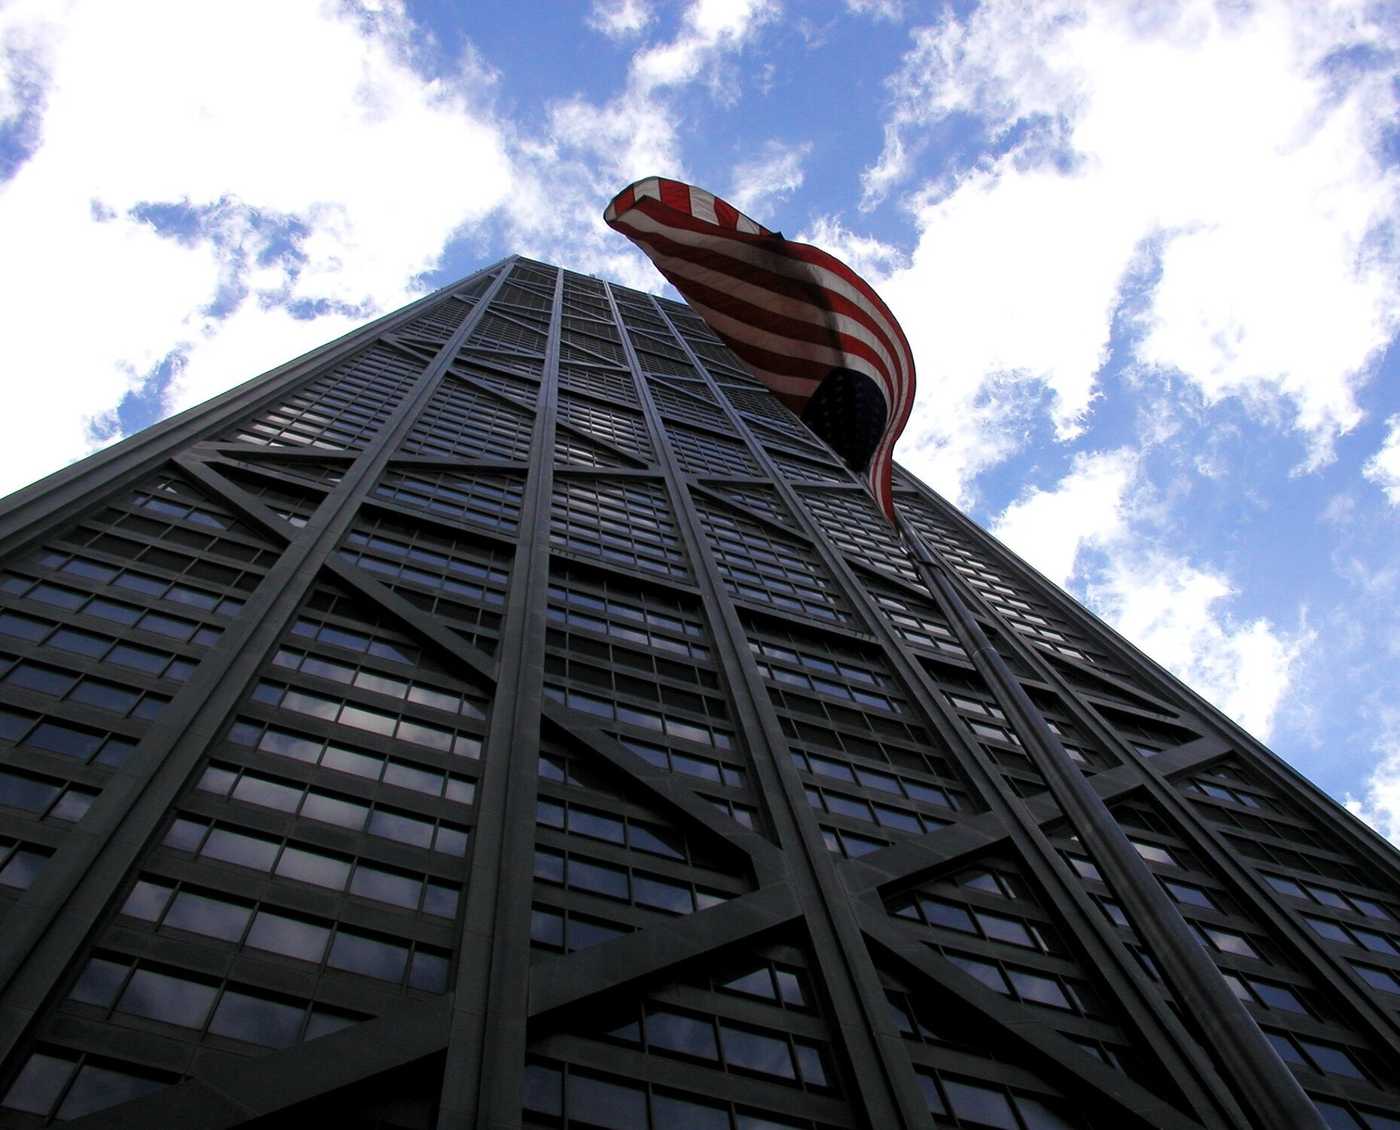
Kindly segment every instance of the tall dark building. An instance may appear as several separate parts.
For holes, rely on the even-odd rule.
[[[11,496],[0,519],[0,1126],[506,1128],[709,1130],[1184,1128],[1400,1128],[1400,856],[1300,776],[906,473],[896,475],[896,504],[927,550],[910,554],[852,474],[728,354],[686,306],[514,257]]]

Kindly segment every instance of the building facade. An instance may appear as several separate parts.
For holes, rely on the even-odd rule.
[[[1308,1125],[1379,1130],[1400,1126],[1400,856],[1301,777],[906,473],[896,476],[896,504],[928,552],[911,555],[843,465],[729,355],[686,306],[514,257],[11,496],[0,510],[0,1127],[494,1127],[765,1130],[950,1126],[1037,1130]]]

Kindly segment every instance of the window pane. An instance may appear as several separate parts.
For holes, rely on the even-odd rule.
[[[454,918],[457,912],[458,894],[454,887],[429,880],[426,885],[426,892],[423,904],[423,912],[447,918]]]
[[[770,999],[774,999],[775,992],[771,975],[768,967],[764,966],[757,970],[733,979],[723,982],[723,987],[730,990],[758,996]]]
[[[249,994],[230,989],[225,991],[210,1025],[210,1032],[224,1036],[270,1047],[285,1047],[297,1042],[305,1012],[305,1007]]]
[[[139,880],[135,885],[122,909],[121,913],[151,921],[156,920],[164,909],[171,896],[172,887],[146,880]]]
[[[443,777],[441,773],[409,765],[405,763],[391,760],[388,764],[383,777],[384,783],[395,785],[431,795],[437,795],[442,791]]]
[[[1008,975],[1019,996],[1024,1000],[1059,1008],[1068,1009],[1072,1006],[1057,982],[1048,978],[1015,970],[1009,970]]]
[[[265,950],[312,962],[320,962],[331,930],[327,927],[261,909],[255,918],[246,942],[247,946]]]
[[[371,814],[368,831],[372,834],[423,848],[428,847],[431,843],[433,828],[429,822],[405,814],[383,809],[377,809]]]
[[[303,788],[293,787],[261,777],[245,774],[233,790],[233,797],[238,800],[287,812],[294,812],[301,799]]]
[[[21,848],[14,851],[0,872],[0,885],[26,890],[33,885],[49,856],[34,850]]]
[[[975,929],[971,916],[964,908],[938,900],[920,897],[919,904],[926,918],[931,925],[952,929],[967,933],[975,933]]]
[[[618,869],[577,859],[568,859],[568,886],[622,899],[628,898],[628,886],[626,873]]]
[[[408,953],[408,947],[343,930],[338,932],[332,945],[328,963],[331,967],[395,982],[402,979]]]
[[[357,829],[363,827],[369,806],[312,790],[306,797],[301,810],[303,816],[348,828]]]
[[[358,1023],[362,1018],[339,1013],[314,1006],[304,1034],[304,1041],[310,1041]]]
[[[988,938],[1026,947],[1034,948],[1035,944],[1025,926],[1020,921],[978,911],[977,918]]]
[[[57,1120],[64,1121],[75,1119],[85,1114],[129,1101],[160,1088],[164,1082],[153,1078],[107,1068],[90,1062],[82,1067],[58,1111]]]
[[[92,958],[87,963],[82,973],[69,994],[69,999],[104,1007],[110,1007],[131,968],[129,963],[112,961],[100,958]]]
[[[646,1033],[649,1046],[712,1060],[718,1059],[713,1023],[709,1020],[663,1011],[657,1011],[646,1015]]]
[[[413,988],[436,993],[446,992],[447,987],[449,964],[446,956],[419,949],[414,954],[410,965],[409,984]]]
[[[336,890],[343,890],[351,868],[348,861],[288,846],[283,852],[276,869],[277,875]]]
[[[417,878],[383,871],[361,864],[356,870],[350,888],[352,893],[368,898],[412,909],[417,906],[421,885]]]
[[[333,745],[327,748],[321,764],[326,767],[374,780],[378,779],[384,767],[384,759]]]
[[[1283,986],[1268,982],[1251,980],[1250,984],[1259,997],[1270,1007],[1307,1015],[1307,1010],[1293,991]]]
[[[182,929],[236,942],[242,935],[250,914],[250,908],[186,891],[181,891],[176,897],[161,926]]]
[[[635,1130],[646,1125],[647,1115],[645,1093],[638,1089],[571,1072],[567,1082],[567,1108],[570,1121],[576,1120],[609,1130]]]
[[[557,1069],[538,1064],[526,1064],[523,1088],[523,1105],[526,1110],[539,1112],[557,1117],[562,1114],[562,1073]]]
[[[950,1106],[959,1119],[1004,1130],[1019,1130],[1009,1101],[1005,1094],[988,1088],[958,1081],[944,1079],[944,1086]]]
[[[653,1126],[661,1130],[729,1130],[730,1122],[727,1110],[703,1104],[687,1099],[674,1098],[659,1094],[653,1094],[652,1101]]]
[[[649,906],[678,913],[690,913],[694,908],[692,894],[688,888],[666,881],[641,875],[636,875],[633,882],[635,898],[638,904]]]
[[[61,786],[36,779],[7,772],[0,772],[0,805],[21,809],[31,812],[42,812],[60,792]]]
[[[76,1061],[42,1053],[33,1053],[0,1102],[5,1108],[47,1116],[73,1071]]]
[[[202,1026],[217,993],[215,986],[172,976],[145,969],[138,969],[129,982],[118,1005],[118,1010],[185,1027],[198,1028]]]
[[[210,833],[200,853],[204,856],[264,871],[269,870],[277,855],[278,845],[276,841],[264,839],[218,827],[215,827]]]
[[[797,1041],[795,1047],[801,1077],[809,1085],[824,1087],[829,1085],[828,1077],[823,1055],[818,1047]]]
[[[725,1061],[731,1066],[736,1066],[789,1079],[796,1078],[789,1047],[786,1041],[746,1030],[734,1028],[721,1023],[720,1029]]]

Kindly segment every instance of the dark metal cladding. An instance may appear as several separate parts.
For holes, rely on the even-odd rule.
[[[755,381],[686,306],[515,256],[24,490],[0,505],[0,1127],[292,1127],[799,1130],[947,1126],[1021,1130],[1400,1126],[1400,867],[1393,849],[908,474],[893,481],[903,538],[848,468],[868,455],[859,381],[836,381],[814,399],[807,426]]]

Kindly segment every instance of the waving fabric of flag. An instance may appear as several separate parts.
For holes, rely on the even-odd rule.
[[[899,324],[875,291],[849,267],[817,247],[786,240],[707,191],[675,180],[648,178],[628,186],[607,205],[604,221],[636,243],[725,344],[857,473],[865,477],[872,495],[890,520],[894,520],[891,479],[893,446],[908,420],[916,386],[912,354]]]

